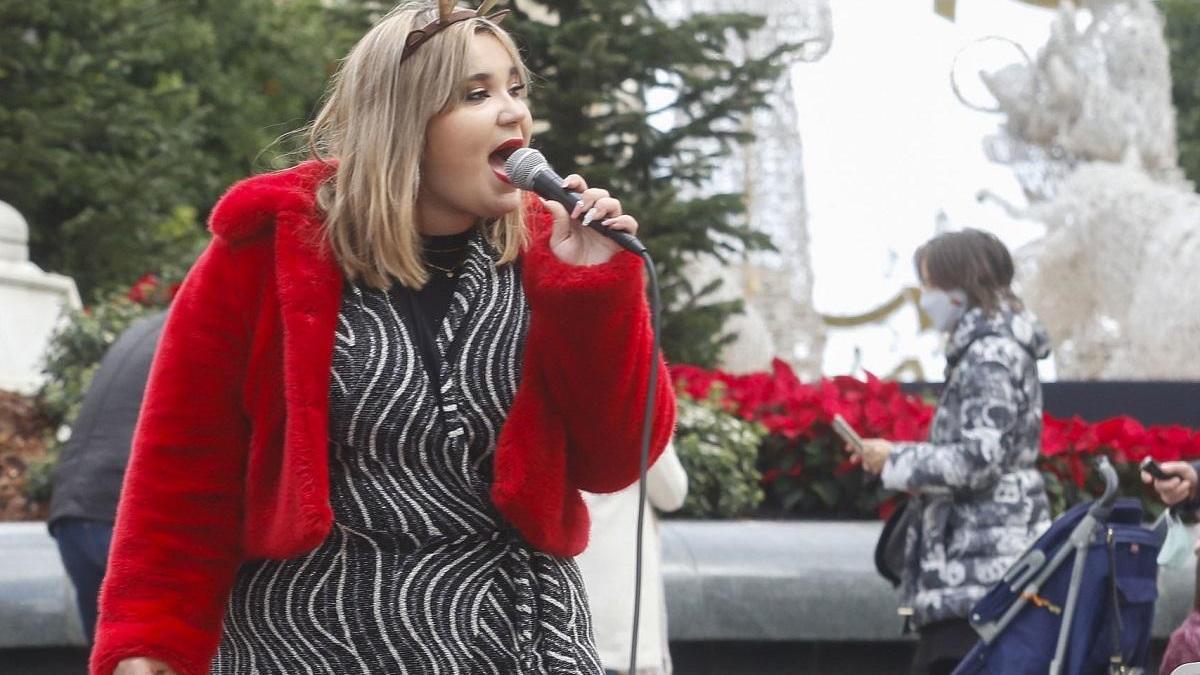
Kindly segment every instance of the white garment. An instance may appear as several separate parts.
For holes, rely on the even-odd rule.
[[[592,520],[589,547],[576,558],[587,589],[599,655],[605,668],[625,672],[629,666],[635,581],[635,547],[639,485],[635,483],[622,491],[604,495],[583,493]],[[668,512],[676,510],[683,505],[687,492],[687,475],[670,443],[647,474],[647,500],[643,543],[642,599],[639,622],[638,672],[671,674],[671,663],[667,643],[667,620],[661,569],[661,553],[655,509]]]

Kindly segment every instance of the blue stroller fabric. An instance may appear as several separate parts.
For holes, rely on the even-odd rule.
[[[1141,505],[1134,499],[1117,499],[1088,542],[1084,569],[1068,636],[1061,675],[1098,675],[1113,672],[1136,672],[1147,665],[1157,586],[1157,557],[1162,535],[1143,526]],[[1052,572],[1047,567],[1062,548],[1072,546],[1072,536],[1089,516],[1090,502],[1075,506],[1060,516],[1023,556],[1004,579],[976,604],[969,620],[977,630],[1000,619],[1027,591],[1028,581],[1039,571],[1050,573],[1035,594],[1026,598],[1026,605],[988,643],[981,640],[955,670],[955,675],[1046,675],[1050,670],[1066,609],[1075,553],[1068,554]],[[1016,575],[1024,562],[1029,574]],[[1119,641],[1120,664],[1113,659]],[[1111,571],[1115,564],[1115,584]],[[1112,601],[1115,586],[1117,602]],[[1129,670],[1117,670],[1121,664]]]

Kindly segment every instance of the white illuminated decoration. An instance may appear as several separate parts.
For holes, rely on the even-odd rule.
[[[1054,21],[1049,40],[1036,57],[983,78],[1007,118],[1001,132],[986,144],[991,159],[1012,166],[1030,204],[1022,215],[1046,224],[1046,235],[1018,252],[1025,297],[1046,325],[1056,343],[1058,376],[1065,379],[1199,379],[1200,365],[1194,354],[1200,339],[1200,294],[1196,291],[1194,267],[1200,259],[1200,200],[1177,167],[1175,121],[1167,45],[1163,33],[1163,20],[1151,0],[1085,0],[1076,7],[1064,2]]]
[[[819,375],[826,331],[812,303],[813,272],[810,260],[802,151],[791,73],[787,69],[770,92],[767,106],[758,110],[746,122],[745,128],[756,136],[756,141],[737,148],[732,157],[724,160],[705,193],[745,192],[748,220],[756,230],[769,235],[778,252],[753,254],[745,262],[724,266],[711,259],[693,261],[688,274],[697,288],[715,277],[725,280],[719,299],[742,298],[745,302],[745,314],[732,318],[727,327],[738,335],[722,354],[722,366],[735,373],[767,369],[772,358],[782,358],[804,375]],[[833,37],[829,0],[804,0],[789,2],[770,0],[660,0],[654,4],[657,12],[669,20],[700,12],[742,12],[766,17],[766,26],[744,41],[734,40],[729,55],[735,59],[763,57],[783,43],[801,44],[790,60],[797,68],[818,60],[829,50]]]

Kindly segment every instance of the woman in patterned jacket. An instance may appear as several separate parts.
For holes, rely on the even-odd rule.
[[[1014,270],[1010,253],[995,236],[973,229],[936,236],[917,251],[913,259],[922,283],[921,306],[937,328],[947,334],[945,381],[927,443],[893,443],[878,438],[866,441],[862,459],[865,470],[881,475],[885,488],[911,493],[910,505],[920,514],[906,535],[906,563],[902,578],[902,613],[911,617],[920,634],[912,672],[916,675],[949,673],[977,639],[966,620],[971,607],[1049,524],[1050,513],[1042,479],[1036,467],[1042,431],[1042,398],[1036,363],[1049,355],[1047,334],[1011,290]]]
[[[586,545],[589,519],[578,490],[609,493],[636,480],[647,375],[660,370],[651,457],[662,451],[673,425],[674,403],[662,362],[652,362],[650,325],[639,259],[580,225],[584,211],[630,234],[638,225],[617,200],[573,175],[565,183],[583,197],[574,215],[516,191],[501,171],[508,153],[529,143],[532,122],[525,100],[527,74],[498,17],[440,2],[398,6],[366,34],[345,60],[312,130],[314,159],[287,170],[246,179],[224,195],[210,218],[214,237],[174,301],[150,379],[119,510],[91,669],[101,675],[429,673],[600,675],[583,584],[572,558]]]

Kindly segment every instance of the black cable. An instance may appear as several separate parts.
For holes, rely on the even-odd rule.
[[[640,470],[638,512],[635,543],[636,549],[634,604],[629,675],[637,675],[637,652],[640,614],[643,556],[642,544],[647,493],[646,477],[649,466],[649,450],[653,426],[653,414],[655,409],[660,355],[660,294],[655,265],[647,252],[643,250],[639,254],[644,261],[647,272],[651,297],[650,307],[652,324],[653,340],[646,404],[643,417],[643,427],[640,460]]]

